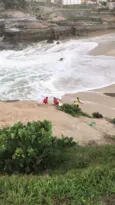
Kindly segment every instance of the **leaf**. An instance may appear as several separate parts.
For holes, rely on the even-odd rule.
[[[15,138],[15,134],[13,133],[11,133],[11,139],[14,139]]]
[[[18,132],[19,137],[22,137],[23,135],[23,130],[21,129],[19,129]]]

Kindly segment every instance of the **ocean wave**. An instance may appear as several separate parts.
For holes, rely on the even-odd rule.
[[[99,42],[108,40],[111,41],[115,38],[115,34],[109,35],[111,34],[100,37],[95,37],[87,39],[77,40],[69,40],[65,42],[61,42],[58,46],[56,43],[52,44],[48,44],[45,42],[38,43],[31,46],[21,51],[17,51],[9,50],[0,51],[0,100],[16,100],[14,99],[22,100],[39,99],[45,96],[55,96],[59,97],[66,93],[87,90],[94,88],[101,87],[105,85],[112,84],[115,82],[115,71],[114,67],[115,63],[115,57],[95,56],[91,56],[87,54],[97,46]],[[63,61],[60,61],[60,58],[63,58]]]

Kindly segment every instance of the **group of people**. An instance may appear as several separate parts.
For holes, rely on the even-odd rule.
[[[62,106],[62,104],[61,100],[55,97],[53,99],[53,104],[57,106]],[[73,103],[75,106],[79,107],[79,104],[83,104],[79,99],[79,97],[77,97],[75,101]],[[47,105],[48,103],[48,97],[45,97],[43,100],[43,104]]]
[[[53,104],[57,106],[62,106],[62,104],[61,100],[55,97],[53,99]],[[48,104],[48,97],[45,97],[43,100],[43,104],[46,104],[44,105]]]

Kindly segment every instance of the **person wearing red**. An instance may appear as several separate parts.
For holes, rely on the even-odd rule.
[[[43,104],[46,104],[44,105],[48,104],[48,97],[45,97],[43,100]]]
[[[54,101],[53,99],[54,103],[54,105],[59,105],[59,103],[58,99],[54,97]]]

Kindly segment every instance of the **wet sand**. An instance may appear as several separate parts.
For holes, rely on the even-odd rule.
[[[96,55],[95,56],[99,55],[110,56],[115,56],[115,40],[114,42],[110,42],[100,43],[96,48],[89,52],[91,53],[88,54],[92,55]]]

